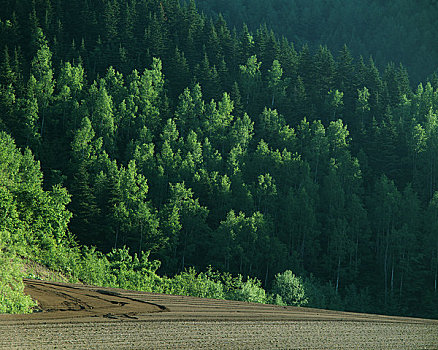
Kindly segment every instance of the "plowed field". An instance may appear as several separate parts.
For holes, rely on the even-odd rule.
[[[328,311],[305,308],[284,307],[237,302],[155,294],[79,285],[26,280],[26,292],[39,301],[41,311],[30,315],[0,315],[0,349],[7,349],[434,349],[438,349],[438,321]]]

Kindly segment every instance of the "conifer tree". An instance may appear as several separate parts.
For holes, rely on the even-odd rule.
[[[31,76],[34,80],[34,85],[33,89],[38,105],[41,116],[39,131],[42,139],[43,139],[45,130],[45,123],[49,105],[52,101],[55,83],[53,78],[52,61],[52,54],[50,50],[46,39],[41,29],[37,28],[36,38],[38,47],[36,55],[32,61]]]

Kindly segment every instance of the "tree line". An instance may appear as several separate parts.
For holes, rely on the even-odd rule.
[[[194,266],[199,272],[210,266],[220,271],[258,278],[268,290],[277,274],[290,269],[308,281],[308,294],[319,295],[319,306],[395,314],[437,316],[438,242],[437,148],[438,142],[438,79],[432,78],[412,90],[406,67],[389,63],[381,73],[372,59],[354,58],[346,45],[334,55],[326,46],[296,48],[285,38],[280,39],[264,26],[252,33],[245,24],[240,30],[230,29],[222,16],[213,19],[199,13],[194,2],[143,0],[90,2],[54,0],[7,1],[0,4],[6,10],[1,19],[0,43],[3,50],[0,72],[0,128],[12,137],[28,159],[34,156],[40,162],[42,174],[15,152],[2,151],[17,171],[3,173],[1,189],[11,205],[0,207],[5,231],[14,233],[10,239],[37,242],[43,252],[52,247],[71,247],[73,240],[99,248],[104,254],[128,246],[133,254],[145,251],[162,262],[160,273],[174,275]],[[37,229],[17,229],[15,222],[33,223]],[[28,187],[28,176],[34,176],[35,187]],[[54,265],[68,269],[69,264],[58,262]]]

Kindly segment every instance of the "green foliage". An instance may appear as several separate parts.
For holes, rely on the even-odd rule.
[[[126,247],[115,249],[105,255],[92,246],[91,248],[84,246],[81,251],[70,249],[76,253],[71,255],[75,258],[71,260],[69,265],[72,279],[79,280],[85,283],[94,285],[120,288],[153,292],[166,292],[165,285],[166,278],[162,278],[155,273],[160,266],[160,262],[156,260],[148,261],[149,253],[142,252],[139,257],[137,254],[131,255]]]
[[[244,281],[241,275],[234,277],[229,274],[223,274],[214,271],[210,268],[205,272],[197,272],[194,268],[190,268],[172,277],[161,277],[156,273],[161,264],[158,260],[148,261],[149,253],[142,253],[139,259],[136,254],[130,256],[128,248],[114,249],[109,253],[105,255],[93,248],[83,247],[81,254],[76,256],[77,260],[71,262],[72,277],[76,278],[85,283],[96,285],[176,295],[182,295],[206,298],[225,299],[250,302],[265,303],[270,300],[261,286],[261,282],[255,278],[248,278]],[[274,303],[281,304],[281,300],[278,296],[272,299]]]
[[[192,268],[187,269],[171,278],[164,279],[164,292],[170,294],[183,295],[207,298],[224,299],[224,291],[222,283],[219,281],[215,281],[210,278],[208,273],[198,273]]]
[[[303,282],[301,278],[294,275],[289,269],[284,272],[276,275],[273,283],[272,292],[274,295],[276,294],[280,296],[282,301],[288,305],[299,306],[304,306],[308,304],[308,299],[306,295],[305,288]]]
[[[377,310],[373,308],[372,302],[368,288],[363,289],[359,290],[355,285],[351,285],[346,288],[344,303],[344,307],[346,311],[360,312],[363,313],[377,312]]]
[[[306,295],[308,299],[308,306],[311,307],[325,309],[343,310],[343,302],[340,294],[336,292],[336,288],[334,287],[332,283],[322,283],[318,280],[312,275],[309,277],[304,279],[304,287]]]
[[[76,277],[80,280],[87,284],[97,285],[104,286],[111,285],[115,285],[115,281],[113,281],[113,277],[111,274],[110,263],[108,260],[108,258],[94,248],[95,247],[89,248],[84,246],[82,253],[82,257],[78,263],[76,269]]]
[[[246,281],[243,281],[241,274],[237,278],[237,288],[233,291],[232,295],[232,299],[234,300],[250,302],[259,303],[267,303],[267,298],[265,290],[261,286],[261,281],[257,280],[256,278],[252,278],[248,277]]]
[[[163,278],[164,286],[163,292],[171,294],[186,295],[201,297],[232,300],[259,303],[266,303],[268,300],[265,290],[262,288],[261,283],[258,279],[248,277],[245,281],[241,275],[233,276],[227,273],[221,273],[214,271],[210,268],[205,272],[198,273],[192,268],[189,269],[176,275],[171,278]]]
[[[414,75],[416,80],[422,79],[430,73],[432,58],[422,57],[426,54],[436,57],[438,51],[432,46],[434,29],[433,19],[438,10],[434,2],[424,1],[414,4],[409,1],[398,1],[395,5],[376,0],[368,0],[360,2],[340,2],[335,0],[310,2],[303,0],[277,1],[273,0],[263,1],[254,1],[249,7],[244,0],[228,1],[198,0],[197,3],[201,11],[209,15],[214,15],[221,13],[231,27],[240,27],[244,22],[252,30],[257,30],[264,22],[280,36],[293,40],[299,46],[306,43],[316,48],[322,43],[335,50],[340,50],[344,44],[348,45],[356,57],[360,55],[366,57],[372,54],[380,64],[384,65],[391,61],[396,62],[403,61],[409,65],[409,69]],[[421,39],[421,48],[415,45],[415,40]],[[357,21],[358,13],[361,20]]]
[[[2,266],[0,273],[0,313],[30,313],[37,303],[28,296],[24,294],[24,285],[22,279],[24,276],[22,264],[19,261],[14,253],[10,251],[10,233],[0,229],[0,266]]]
[[[24,285],[22,281],[23,269],[17,257],[22,256],[40,261],[48,266],[68,272],[72,254],[70,237],[66,232],[71,215],[65,208],[71,199],[65,189],[58,185],[53,187],[52,191],[44,191],[42,187],[42,175],[38,163],[34,159],[29,149],[23,154],[17,149],[12,139],[4,133],[0,133],[0,247],[1,265],[5,267],[2,271],[1,282],[2,296],[3,300],[0,305],[2,312],[18,313],[29,312],[35,304],[31,299],[23,294]]]
[[[141,290],[148,290],[148,286],[155,277],[155,272],[161,264],[157,261],[148,262],[148,254],[142,254],[140,260],[135,253],[132,257],[126,247],[116,250],[114,250],[106,255],[109,262],[109,267],[113,284],[118,287],[126,289]]]
[[[438,81],[435,76],[412,91],[405,66],[388,65],[382,75],[378,68],[386,62],[384,50],[396,56],[413,48],[432,66],[434,54],[414,38],[433,43],[435,9],[401,0],[396,4],[372,0],[361,2],[317,1],[259,2],[243,7],[241,0],[228,3],[224,16],[246,19],[252,29],[258,27],[257,13],[271,20],[280,12],[292,36],[299,51],[286,39],[279,40],[266,25],[252,33],[247,26],[231,31],[223,18],[211,19],[198,13],[194,2],[138,0],[126,4],[118,0],[104,0],[77,7],[73,2],[46,0],[51,11],[40,11],[11,0],[2,13],[0,43],[0,230],[6,232],[11,255],[29,258],[66,273],[71,279],[104,285],[281,304],[308,302],[311,306],[433,316],[438,276],[437,203],[438,179]],[[291,265],[300,276],[316,276],[304,279],[304,296],[300,302],[278,292],[267,296],[262,287],[270,286]],[[372,52],[376,60],[354,59],[359,52],[369,55],[359,37],[379,35],[379,47]],[[158,277],[156,260],[149,261],[143,250],[164,263],[159,272],[173,277]],[[354,22],[355,31],[347,30],[358,10],[367,21]],[[393,28],[397,28],[396,47],[388,45]],[[201,272],[210,265],[225,273]],[[387,14],[385,21],[379,21],[377,13]],[[422,309],[417,300],[428,300]],[[340,54],[333,54],[324,42]]]

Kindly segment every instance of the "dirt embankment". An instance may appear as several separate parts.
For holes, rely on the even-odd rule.
[[[7,349],[153,349],[438,349],[438,321],[430,320],[338,312],[305,308],[285,307],[180,296],[174,296],[71,284],[26,280],[26,292],[39,302],[39,312],[29,315],[0,315],[0,349]]]
[[[133,299],[128,296],[122,296],[121,294],[110,289],[101,289],[94,287],[77,284],[55,283],[31,280],[25,280],[25,293],[30,295],[34,299],[38,301],[38,310],[34,314],[26,316],[25,319],[45,320],[48,319],[58,320],[69,319],[80,319],[93,317],[100,317],[112,319],[122,318],[137,319],[134,315],[141,314],[147,314],[165,311],[166,307],[142,300]],[[16,316],[20,318],[23,316]]]

